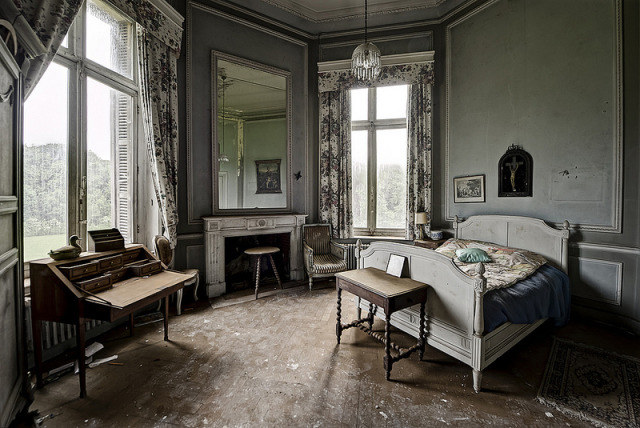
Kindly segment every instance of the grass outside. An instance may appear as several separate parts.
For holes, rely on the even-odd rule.
[[[29,261],[48,257],[49,251],[68,244],[66,235],[62,234],[57,235],[36,236],[24,237],[24,260]]]

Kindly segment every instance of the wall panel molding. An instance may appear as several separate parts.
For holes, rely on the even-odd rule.
[[[613,63],[610,64],[614,81],[611,84],[611,98],[614,105],[608,106],[613,117],[611,128],[611,162],[606,162],[603,167],[608,183],[603,190],[605,195],[610,195],[611,206],[609,212],[604,212],[594,219],[596,221],[571,222],[571,227],[580,230],[613,233],[622,233],[623,176],[623,95],[622,10],[622,0],[615,0],[611,3],[613,18],[611,33],[615,45],[612,49]],[[461,24],[503,1],[504,0],[491,0],[446,24],[445,33],[446,60],[445,65],[445,104],[444,114],[445,118],[444,131],[444,180],[441,184],[445,208],[444,217],[445,221],[453,221],[454,215],[467,216],[471,206],[459,207],[466,212],[459,213],[453,203],[452,179],[454,175],[460,175],[458,171],[452,171],[452,144],[460,143],[452,140],[451,132],[456,124],[452,123],[452,78],[455,62],[452,45],[453,41],[452,31]],[[475,214],[495,213],[495,208],[487,204],[476,204],[473,208]],[[547,202],[546,195],[540,196],[540,186],[534,186],[534,198],[540,198],[539,202],[543,204]],[[497,158],[494,163],[489,164],[490,171],[483,171],[489,180],[497,166]],[[514,141],[504,141],[504,150]],[[477,22],[477,29],[482,29],[483,22]],[[554,218],[554,223],[561,226],[560,219]],[[519,212],[506,212],[510,214],[527,215]],[[504,212],[505,201],[500,200],[500,202]],[[487,120],[493,126],[503,126]],[[482,63],[481,53],[476,59]],[[544,217],[550,217],[554,213],[547,213]],[[493,186],[494,182],[488,182],[487,186]],[[482,130],[477,130],[481,139]],[[490,119],[500,119],[494,115]],[[610,144],[607,139],[602,143]],[[536,166],[534,157],[534,174]],[[520,140],[515,144],[523,144]],[[523,116],[527,112],[520,112]],[[536,25],[534,21],[531,26]]]
[[[570,257],[570,266],[569,270],[572,281],[571,288],[571,294],[573,296],[617,306],[621,305],[623,274],[623,262],[610,261],[585,257]]]

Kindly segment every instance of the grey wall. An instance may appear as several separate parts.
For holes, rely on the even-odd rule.
[[[205,258],[203,240],[203,225],[201,217],[213,214],[213,187],[211,93],[211,51],[216,50],[290,72],[292,77],[292,136],[291,172],[302,171],[301,180],[292,180],[292,205],[289,211],[303,214],[316,207],[317,192],[307,173],[317,163],[309,145],[317,145],[317,135],[310,135],[308,116],[309,105],[308,90],[308,42],[289,31],[277,29],[250,16],[234,15],[224,8],[215,8],[208,3],[189,2],[184,5],[185,31],[179,71],[179,94],[182,105],[180,116],[180,136],[178,202],[179,217],[176,268],[191,267],[201,269],[204,279]]]
[[[639,246],[638,233],[638,5],[638,1],[530,0],[499,0],[485,2],[445,22],[446,76],[438,81],[446,100],[445,109],[440,111],[445,128],[438,138],[443,152],[440,157],[442,209],[439,220],[444,224],[454,216],[494,213],[535,216],[554,224],[566,219],[579,228],[571,234],[570,268],[574,312],[640,332],[640,309],[638,277]],[[497,162],[509,144],[520,145],[532,155],[534,163],[533,196],[529,198],[498,198]],[[453,176],[476,174],[486,174],[486,203],[455,204],[451,193]]]

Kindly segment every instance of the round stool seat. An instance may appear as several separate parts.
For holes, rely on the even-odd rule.
[[[281,250],[277,247],[269,246],[265,246],[261,247],[256,247],[250,248],[245,250],[244,253],[248,255],[262,255],[273,254],[278,252]]]

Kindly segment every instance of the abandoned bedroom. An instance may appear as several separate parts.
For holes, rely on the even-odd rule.
[[[0,427],[421,427],[426,426],[595,427],[640,427],[640,0],[0,0]]]

